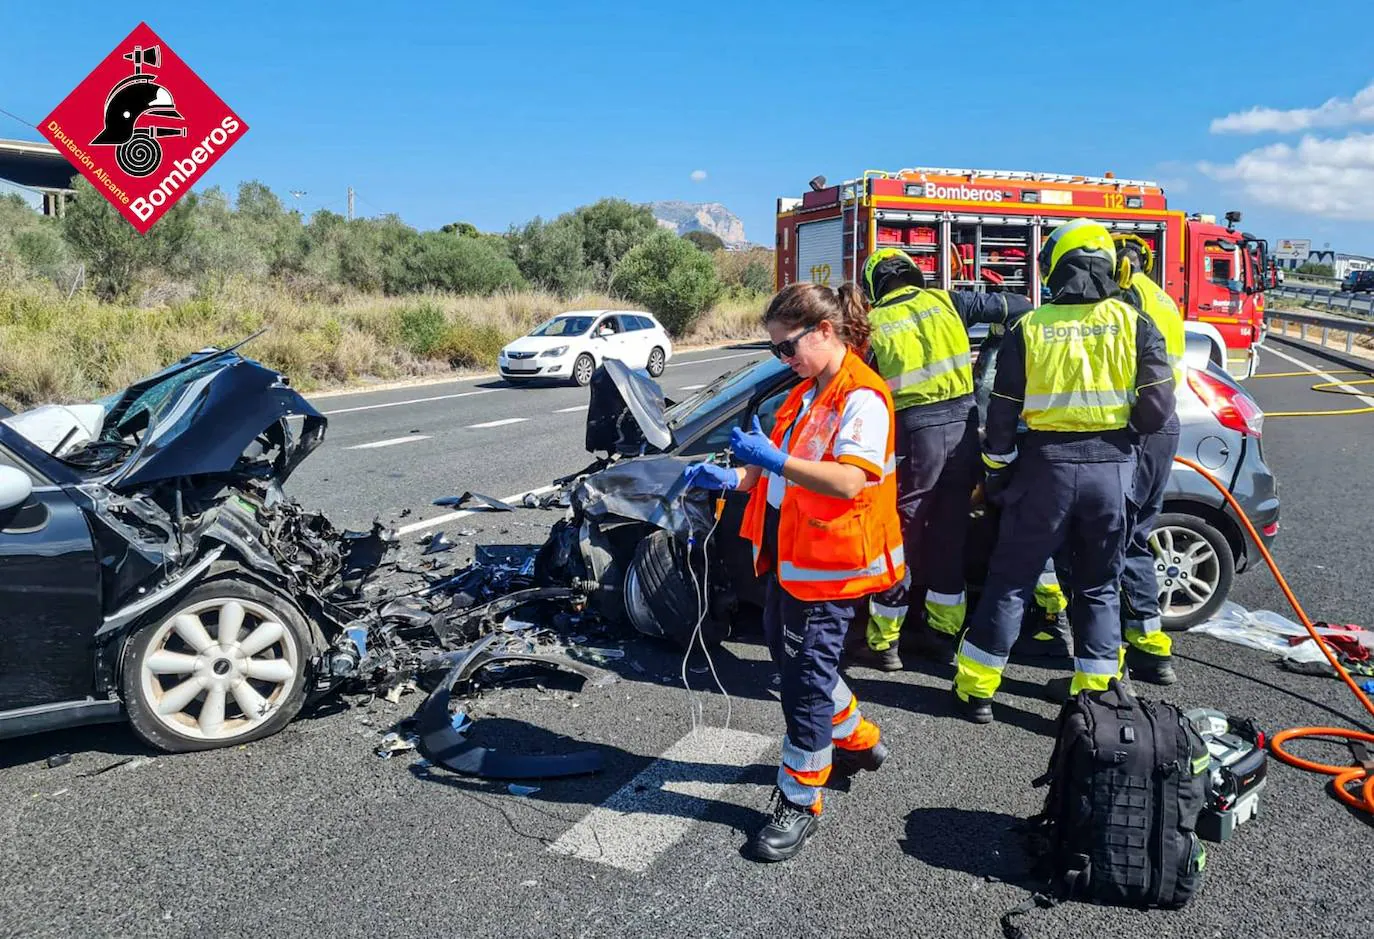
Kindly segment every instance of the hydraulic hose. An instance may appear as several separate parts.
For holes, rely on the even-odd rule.
[[[1369,774],[1363,766],[1335,766],[1304,759],[1290,753],[1284,748],[1288,742],[1302,738],[1335,738],[1374,744],[1374,733],[1349,729],[1323,726],[1290,728],[1279,732],[1271,738],[1270,749],[1276,757],[1293,766],[1308,771],[1333,776],[1333,794],[1350,807],[1374,815],[1374,775]],[[1355,682],[1308,617],[1246,513],[1224,484],[1199,464],[1186,458],[1175,456],[1174,461],[1195,470],[1219,491],[1236,514],[1261,554],[1272,575],[1302,624],[1339,676],[1369,713],[1374,717],[1374,704]],[[1349,786],[1363,780],[1358,796],[1350,791]]]
[[[1352,396],[1362,396],[1361,392],[1352,390],[1353,386],[1374,384],[1374,377],[1350,381],[1333,381],[1316,383],[1310,386],[1311,390],[1324,393]],[[1368,413],[1374,413],[1374,406],[1359,408],[1311,411],[1265,412],[1265,418],[1284,417],[1306,417],[1352,415]],[[1271,373],[1252,376],[1251,380],[1269,378],[1308,377],[1313,373],[1302,371]],[[1354,374],[1368,375],[1370,373],[1354,370],[1340,370],[1325,373],[1329,375]]]

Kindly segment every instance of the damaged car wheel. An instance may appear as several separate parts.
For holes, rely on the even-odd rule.
[[[314,651],[310,631],[299,611],[286,599],[260,587],[228,578],[202,584],[186,594],[169,613],[139,630],[126,643],[122,658],[122,696],[134,731],[146,742],[165,751],[182,752],[217,748],[269,736],[284,727],[299,712],[306,695],[306,669]]]
[[[636,630],[646,635],[669,639],[685,649],[691,640],[700,612],[699,592],[703,579],[702,570],[696,570],[696,584],[688,567],[688,546],[668,532],[658,529],[639,543],[626,574],[624,590],[624,600],[628,618]],[[702,639],[710,646],[718,645],[727,638],[730,626],[708,615],[702,623]]]

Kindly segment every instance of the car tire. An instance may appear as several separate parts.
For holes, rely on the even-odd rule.
[[[1235,576],[1234,554],[1225,536],[1208,521],[1198,516],[1180,513],[1161,513],[1151,535],[1151,545],[1157,555],[1156,572],[1160,585],[1161,626],[1168,631],[1181,631],[1203,622],[1214,614],[1227,599]]]
[[[152,746],[168,752],[189,752],[235,745],[273,735],[297,716],[307,695],[308,666],[315,652],[310,628],[297,606],[277,593],[229,576],[204,583],[189,591],[164,614],[139,629],[126,640],[121,655],[121,687],[123,702],[135,734]],[[223,631],[225,611],[239,622],[232,638]]]
[[[699,587],[703,575],[698,571],[695,584],[688,568],[688,547],[669,532],[657,529],[639,543],[625,576],[624,598],[627,617],[634,628],[642,634],[671,641],[685,649],[691,641],[700,612]],[[708,646],[717,646],[729,636],[729,626],[708,615],[701,625],[701,636]]]
[[[589,384],[596,369],[596,364],[592,354],[584,353],[577,357],[572,368],[571,381],[578,386],[584,387]]]
[[[647,362],[646,370],[651,377],[657,378],[661,376],[665,370],[666,366],[666,353],[662,348],[655,346],[650,353]]]

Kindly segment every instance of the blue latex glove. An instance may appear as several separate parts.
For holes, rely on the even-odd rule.
[[[736,489],[739,484],[739,474],[735,469],[721,466],[710,462],[690,464],[684,472],[689,486],[711,490]]]
[[[758,466],[772,473],[780,475],[788,455],[775,445],[762,430],[757,415],[753,417],[751,432],[747,433],[736,427],[731,433],[731,447],[734,457],[745,465]]]

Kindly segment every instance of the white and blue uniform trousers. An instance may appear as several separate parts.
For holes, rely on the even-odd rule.
[[[786,730],[776,784],[790,802],[819,814],[822,806],[822,788],[830,776],[833,747],[858,751],[873,747],[880,740],[877,726],[862,717],[857,701],[838,670],[847,627],[867,601],[863,599],[811,602],[798,600],[780,587],[774,575],[767,576],[763,625],[766,642],[781,676],[781,696]]]
[[[1003,497],[1000,527],[984,590],[956,656],[955,690],[961,699],[992,697],[998,688],[1026,609],[1049,559],[1060,556],[1070,569],[1069,612],[1075,652],[1071,694],[1086,688],[1104,690],[1121,669],[1121,633],[1119,584],[1128,529],[1127,498],[1133,483],[1134,458],[1121,462],[1055,462],[1030,452],[1018,459],[1014,476]]]

